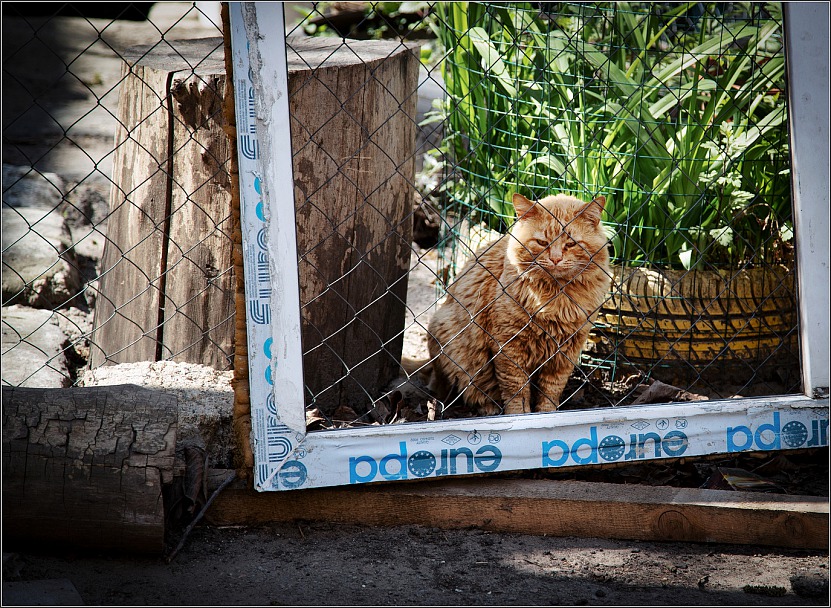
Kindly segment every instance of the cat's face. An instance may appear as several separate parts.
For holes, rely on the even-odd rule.
[[[517,193],[513,198],[518,220],[511,228],[507,250],[508,260],[516,266],[520,275],[533,279],[545,280],[553,278],[559,281],[569,281],[594,265],[604,269],[608,263],[607,238],[599,221],[605,204],[605,197],[599,197],[588,203],[568,195],[553,195],[534,203]]]

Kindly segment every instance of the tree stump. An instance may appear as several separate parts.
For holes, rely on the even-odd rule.
[[[328,412],[343,404],[362,409],[397,375],[401,358],[412,229],[416,94],[419,61],[417,52],[397,42],[299,38],[288,41],[289,82],[305,381],[308,399]],[[214,38],[130,49],[127,54],[135,64],[125,70],[119,109],[121,123],[114,165],[112,209],[96,308],[91,365],[169,358],[227,369],[233,349],[234,294],[231,249],[229,162],[221,109],[225,86],[222,38]],[[244,134],[246,116],[237,116],[238,129]]]
[[[344,41],[340,39],[304,38],[289,41],[289,88],[294,165],[305,386],[316,406],[331,414],[339,405],[351,406],[361,413],[371,401],[400,371],[407,296],[407,275],[411,255],[416,105],[419,61],[417,52],[393,41]]]
[[[169,394],[129,385],[103,387],[58,389],[4,388],[2,395],[3,417],[3,490],[2,494],[4,542],[57,545],[64,544],[84,548],[159,553],[164,549],[164,507],[162,497],[162,484],[172,482],[178,413],[176,398]]]

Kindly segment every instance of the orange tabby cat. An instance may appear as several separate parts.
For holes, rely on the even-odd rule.
[[[567,195],[549,196],[535,203],[516,193],[512,198],[518,219],[506,235],[477,252],[476,258],[468,263],[448,290],[448,297],[429,323],[429,351],[433,362],[430,388],[441,400],[457,392],[469,404],[477,407],[481,415],[526,413],[532,411],[551,411],[557,409],[562,391],[586,341],[591,326],[590,319],[605,299],[611,283],[607,239],[600,221],[605,202],[602,196],[588,203]]]

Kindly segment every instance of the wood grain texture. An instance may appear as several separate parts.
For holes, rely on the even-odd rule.
[[[251,524],[301,519],[372,525],[420,525],[444,528],[473,528],[526,534],[644,540],[748,544],[813,549],[827,548],[829,506],[827,498],[679,488],[564,481],[497,480],[482,479],[448,480],[259,493],[240,484],[227,489],[217,499],[207,515],[214,524]]]
[[[419,61],[415,49],[394,42],[303,39],[289,41],[289,81],[305,379],[317,405],[331,411],[343,404],[363,410],[398,373],[402,347],[412,224],[416,95]],[[235,308],[243,294],[235,295],[232,226],[229,129],[221,109],[226,85],[223,39],[214,38],[130,49],[126,56],[135,65],[122,90],[119,140],[125,142],[116,152],[112,218],[96,314],[92,365],[166,358],[209,365],[220,369],[245,367],[245,361],[234,361]],[[147,98],[137,109],[128,102],[139,94]],[[134,182],[142,188],[128,197]],[[147,235],[139,220],[152,225]]]
[[[225,76],[221,38],[195,40],[175,41],[162,45],[133,47],[125,52],[125,77],[120,94],[110,218],[96,308],[91,364],[94,368],[102,364],[167,359],[203,364],[225,370],[232,364],[234,307],[230,205],[229,152],[221,107]]]
[[[164,228],[167,202],[167,176],[169,116],[165,104],[168,74],[139,66],[131,67],[125,63],[122,72],[123,79],[118,112],[119,124],[116,134],[108,232],[102,256],[91,345],[90,359],[92,367],[113,363],[155,360],[162,273],[160,254],[165,238]]]
[[[226,79],[224,75],[186,74],[174,77],[171,89],[174,105],[173,121],[174,167],[180,168],[173,175],[169,238],[167,242],[167,277],[165,293],[162,358],[203,364],[219,370],[231,367],[234,348],[234,273],[232,263],[232,239],[231,194],[229,167],[230,152],[222,107]]]
[[[415,103],[419,61],[412,49],[395,42],[343,41],[305,38],[289,40],[289,82],[299,256],[305,383],[317,407],[329,412],[344,404],[362,411],[396,375],[401,357],[412,224],[410,214],[414,189]]]
[[[178,413],[176,398],[169,394],[129,385],[103,387],[60,389],[5,388],[2,393],[3,415],[3,489],[2,496],[4,542],[57,545],[65,544],[77,547],[159,553],[164,549],[164,512],[161,484],[172,482]]]

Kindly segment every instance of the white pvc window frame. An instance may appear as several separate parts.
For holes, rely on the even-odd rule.
[[[829,396],[829,224],[828,3],[800,3],[784,5],[789,83],[793,193],[804,395],[664,404],[436,421],[306,433],[305,425],[297,249],[296,242],[283,3],[229,3],[236,106],[247,315],[252,432],[255,461],[255,486],[260,492],[502,471],[746,452],[828,446]]]

